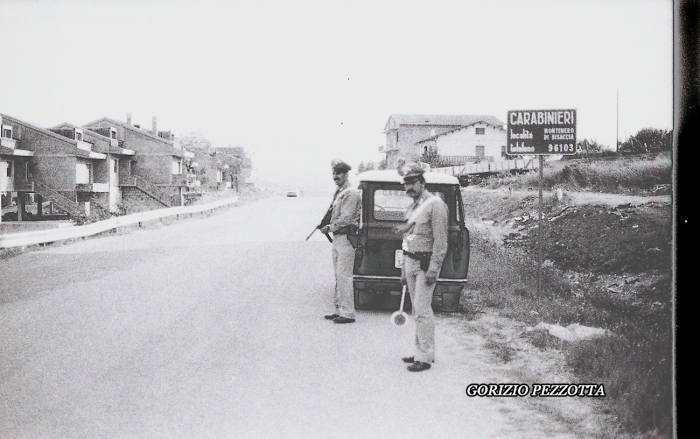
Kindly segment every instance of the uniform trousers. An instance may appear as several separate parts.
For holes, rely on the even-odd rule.
[[[332,256],[336,282],[334,299],[335,313],[342,317],[355,319],[353,273],[355,254],[355,249],[350,243],[346,235],[335,235],[332,245]]]
[[[409,292],[412,306],[412,314],[414,317],[416,327],[415,342],[414,361],[429,363],[433,362],[435,353],[435,323],[434,314],[431,305],[436,283],[428,285],[425,279],[425,273],[420,267],[420,261],[414,259],[405,255],[404,262],[404,268],[406,272],[407,287]]]

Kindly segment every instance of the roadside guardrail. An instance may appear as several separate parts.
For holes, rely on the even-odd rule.
[[[121,227],[172,216],[184,215],[209,211],[238,202],[238,196],[202,205],[184,206],[165,208],[116,217],[86,225],[44,230],[14,233],[0,235],[0,249],[5,249],[85,237]]]

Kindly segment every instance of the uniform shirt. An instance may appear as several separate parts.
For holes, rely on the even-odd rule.
[[[438,274],[447,252],[448,224],[448,209],[446,204],[438,197],[429,193],[428,191],[424,191],[420,198],[411,205],[406,213],[406,219],[408,220],[421,203],[426,202],[429,198],[434,197],[438,198],[424,208],[418,215],[413,225],[409,224],[409,228],[404,238],[405,250],[412,253],[425,252],[433,252],[428,270]]]
[[[348,181],[343,186],[339,187],[334,197],[330,223],[330,231],[335,233],[342,228],[348,226],[358,226],[360,218],[361,197],[358,190],[352,187]]]

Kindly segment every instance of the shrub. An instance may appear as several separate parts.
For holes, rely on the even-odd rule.
[[[655,154],[629,157],[620,157],[616,156],[611,160],[603,157],[572,159],[553,162],[546,162],[543,171],[543,188],[550,190],[557,187],[570,190],[587,190],[610,193],[638,193],[651,191],[655,187],[659,185],[667,185],[672,183],[672,165],[670,153]],[[519,176],[501,179],[490,179],[489,187],[493,188],[505,184],[514,188],[537,188],[539,184],[539,172],[532,172]]]
[[[610,336],[595,340],[577,342],[564,347],[568,364],[583,382],[600,383],[605,384],[606,396],[604,402],[610,411],[615,411],[621,423],[627,430],[635,432],[645,432],[652,431],[664,436],[669,435],[671,430],[672,396],[671,375],[672,347],[670,320],[662,318],[664,322],[657,321],[652,330],[640,321],[626,320],[617,330],[619,335]],[[650,318],[642,319],[643,323],[649,323]]]

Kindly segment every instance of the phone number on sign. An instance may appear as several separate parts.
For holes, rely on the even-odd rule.
[[[548,147],[548,151],[551,152],[575,152],[576,150],[575,145],[573,144],[549,144]]]

